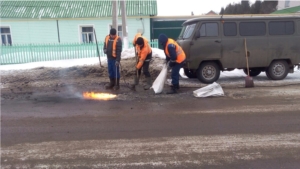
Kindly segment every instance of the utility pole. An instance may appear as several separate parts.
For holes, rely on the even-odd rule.
[[[123,39],[124,49],[128,49],[129,44],[128,41],[128,37],[127,22],[126,6],[126,0],[121,0],[120,4],[121,3],[122,19],[122,29]]]
[[[112,28],[115,28],[118,32],[118,5],[117,0],[112,0],[112,6],[113,4],[112,8],[113,6],[112,11]]]

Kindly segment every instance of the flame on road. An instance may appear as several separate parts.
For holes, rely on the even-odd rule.
[[[107,100],[112,99],[116,97],[116,95],[107,93],[102,93],[88,92],[84,92],[83,95],[84,99],[88,99],[99,100]]]

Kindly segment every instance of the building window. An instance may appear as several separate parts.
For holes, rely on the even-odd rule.
[[[95,29],[91,26],[82,26],[81,29],[82,43],[93,43],[94,41],[94,33],[93,29]]]
[[[285,0],[285,8],[291,7],[290,6],[290,0]]]
[[[4,45],[12,45],[12,42],[10,28],[8,27],[2,27],[0,28],[1,38],[1,44]]]
[[[122,38],[123,37],[122,34],[123,34],[122,29],[122,25],[119,25],[118,28],[117,32],[118,30],[118,36]],[[112,27],[112,25],[110,25],[110,30]]]

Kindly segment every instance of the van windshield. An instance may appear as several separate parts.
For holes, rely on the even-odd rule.
[[[179,39],[185,39],[190,37],[194,31],[196,24],[195,22],[195,24],[187,25],[183,27],[179,37]]]

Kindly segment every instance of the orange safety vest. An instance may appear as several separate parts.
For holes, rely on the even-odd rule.
[[[168,49],[168,45],[170,44],[174,44],[175,46],[177,57],[176,62],[179,63],[183,62],[186,58],[186,56],[184,52],[181,47],[181,46],[178,45],[177,42],[172,39],[168,38],[168,40],[165,47],[165,52],[167,56],[167,57],[171,57],[170,56]]]
[[[139,60],[137,65],[136,68],[139,69],[141,68],[143,64],[146,59],[147,55],[151,53],[152,51],[151,47],[148,43],[148,40],[144,37],[143,36],[144,42],[144,46],[141,50],[140,48],[141,47],[137,45],[138,50],[138,54]]]
[[[116,57],[116,48],[117,44],[116,46],[119,37],[117,35],[114,40],[113,45],[112,56],[115,57]],[[110,38],[110,37],[108,34],[105,39],[105,44],[107,49],[108,42]]]

